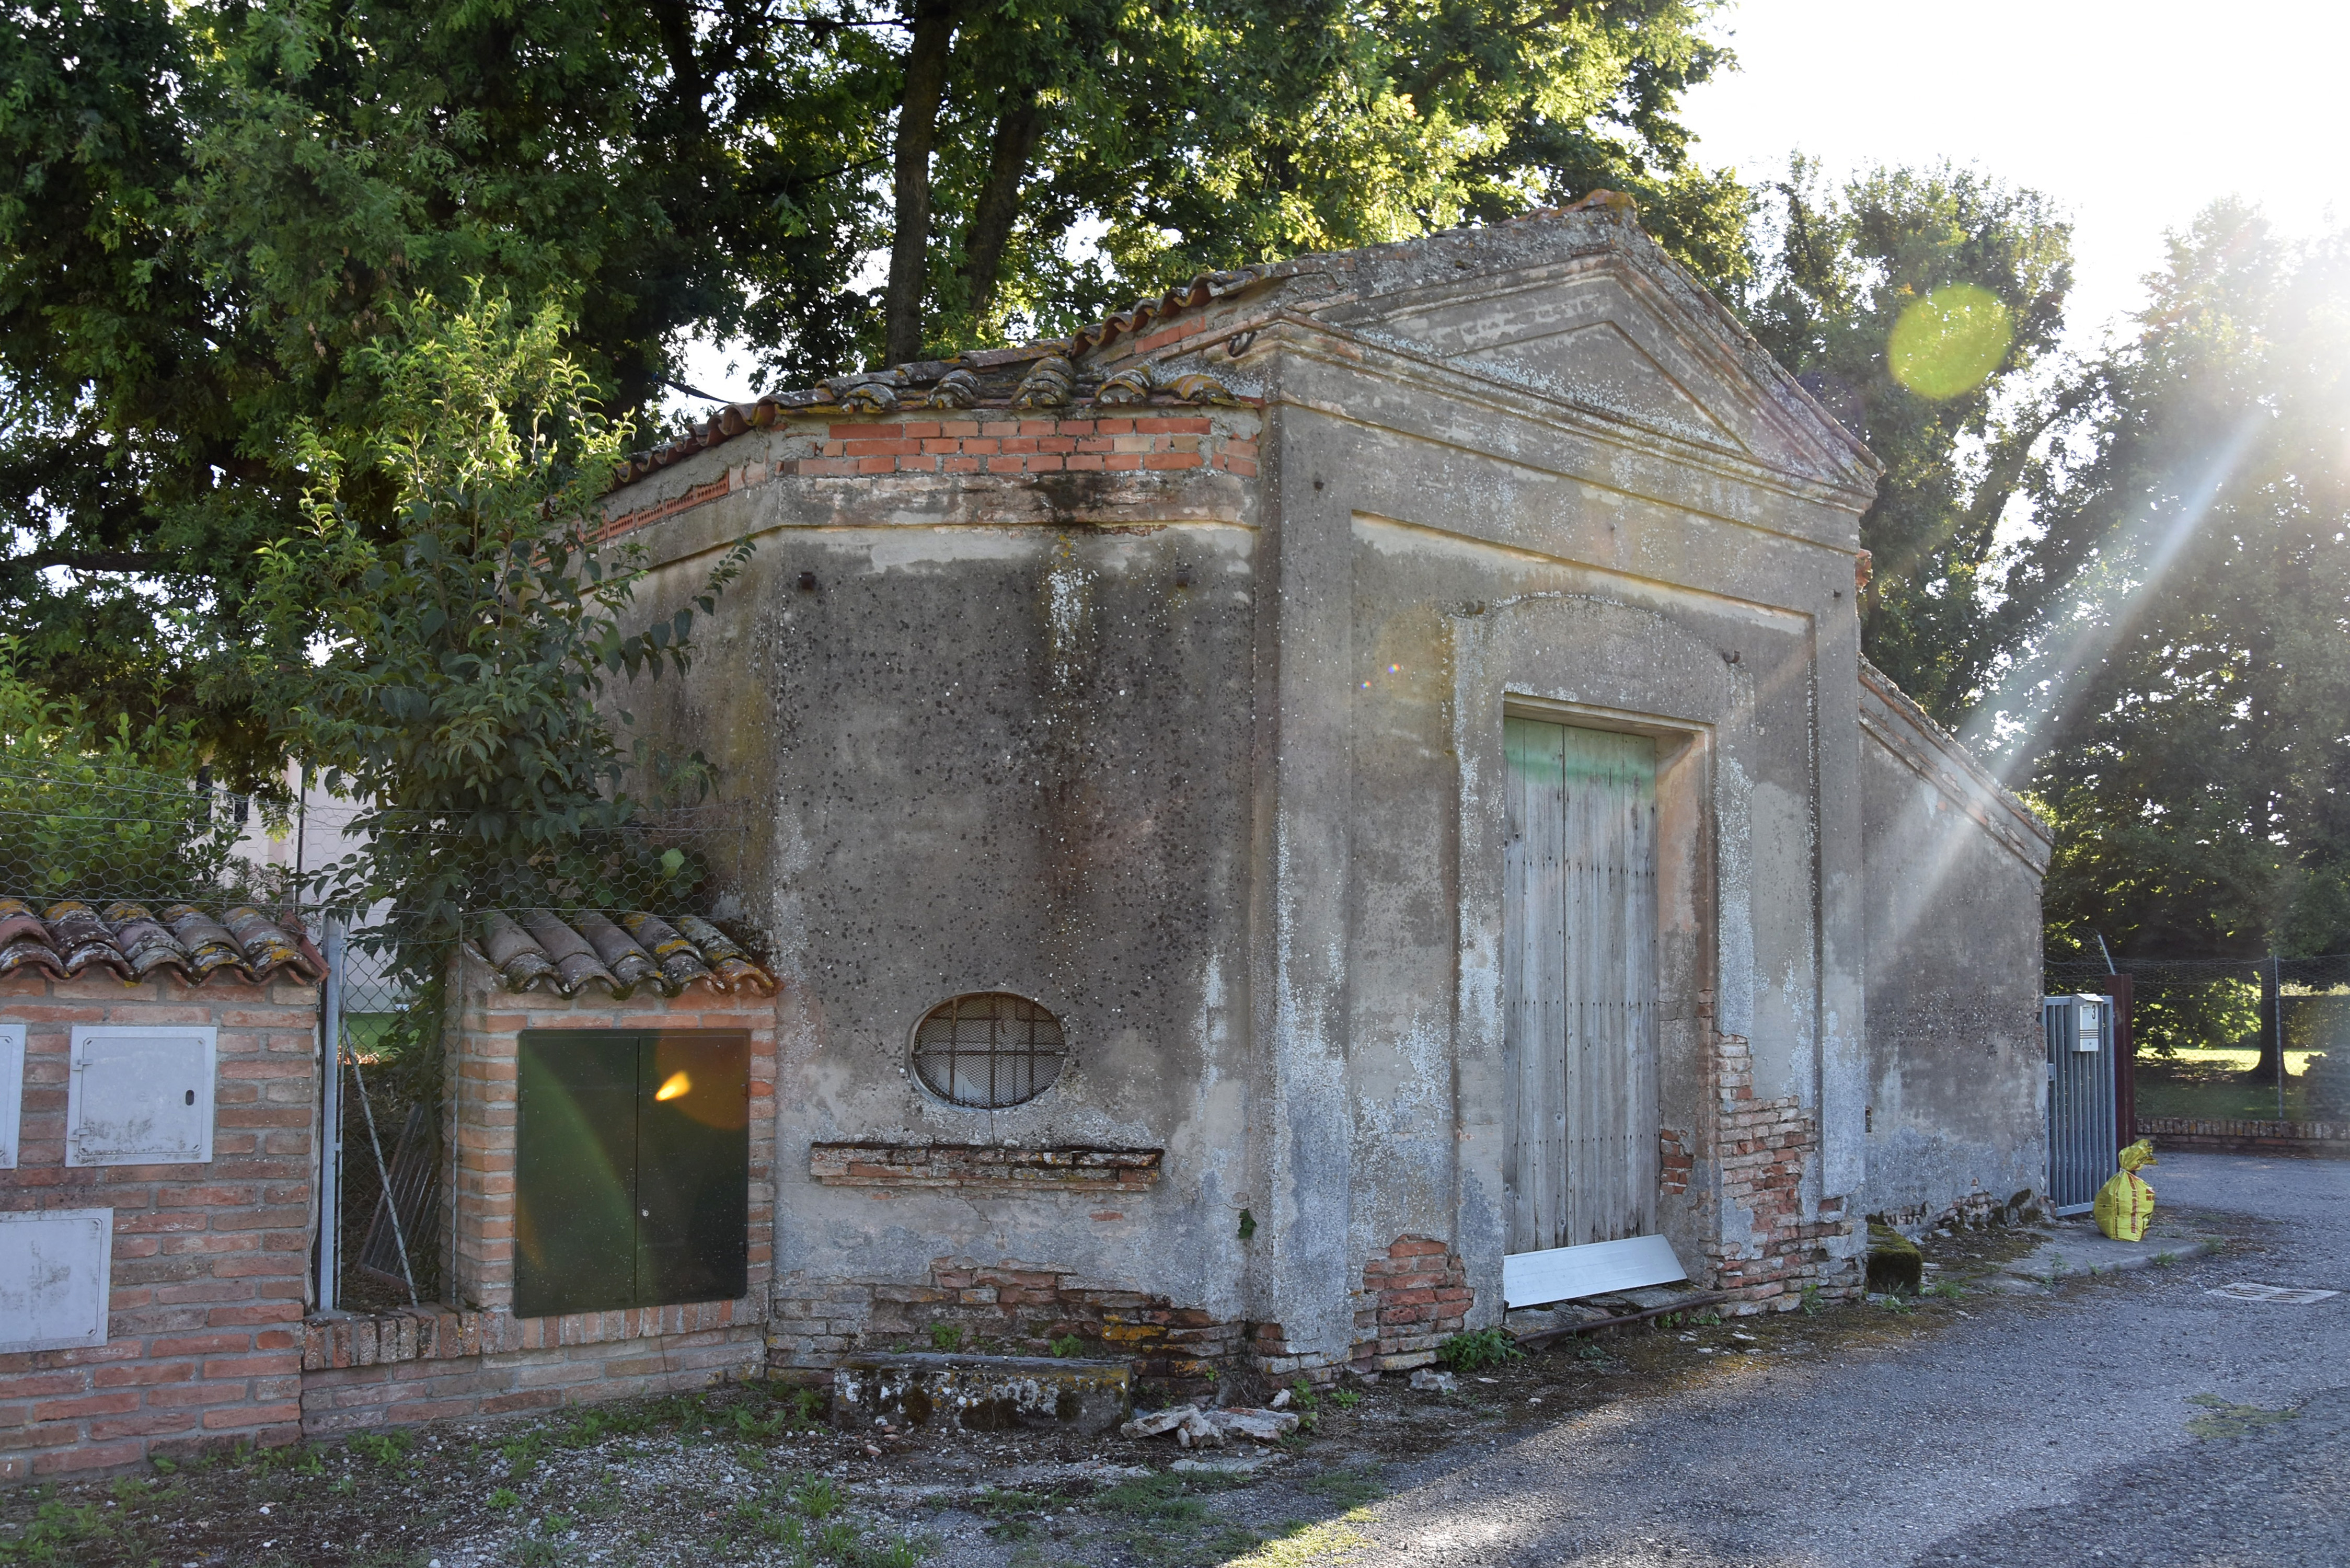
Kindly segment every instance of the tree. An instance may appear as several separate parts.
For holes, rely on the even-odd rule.
[[[1760,275],[1738,301],[1756,337],[1887,464],[1876,501],[1861,521],[1861,544],[1873,554],[1874,575],[1861,599],[1864,652],[1929,712],[1950,724],[1960,723],[2000,659],[2005,629],[1996,615],[1997,529],[2011,504],[2025,495],[2045,452],[2043,438],[2089,395],[2083,386],[2047,376],[2070,284],[2069,231],[2043,197],[1947,164],[1926,170],[1878,169],[1826,192],[1815,165],[1796,158],[1786,179],[1767,188]]]
[[[1680,0],[1439,0],[1431,5],[1387,0],[1062,0],[1058,5],[936,5],[914,35],[943,59],[945,84],[933,186],[966,221],[945,236],[944,266],[915,270],[900,211],[890,290],[892,320],[913,321],[913,290],[927,291],[925,344],[954,348],[994,338],[1006,326],[1052,332],[1195,274],[1255,260],[1401,239],[1465,221],[1492,221],[1608,185],[1635,194],[1652,234],[1717,286],[1745,275],[1747,194],[1733,178],[1696,171],[1674,113],[1681,92],[1729,64],[1729,55],[1700,36],[1710,5]],[[1095,254],[1073,252],[1071,236],[1089,224],[1101,232]],[[912,353],[910,328],[884,346],[893,360]]]
[[[306,609],[256,599],[260,552],[303,525],[298,429],[346,446],[378,421],[380,389],[366,347],[415,291],[458,298],[476,276],[525,302],[565,307],[567,350],[625,411],[657,394],[680,333],[738,326],[756,297],[791,314],[773,338],[813,368],[845,356],[860,304],[837,288],[873,234],[857,182],[840,177],[871,142],[878,105],[858,100],[802,26],[702,27],[704,48],[734,50],[735,78],[721,100],[669,50],[686,5],[463,5],[439,0],[285,5],[48,2],[13,8],[0,26],[0,389],[10,416],[0,438],[0,502],[10,513],[0,584],[28,678],[86,694],[97,713],[188,720],[224,775],[265,785],[281,761],[271,725],[214,659],[267,639],[265,614]],[[355,472],[338,500],[356,525],[382,540],[397,531],[383,476]]]
[[[320,766],[327,787],[361,804],[351,826],[369,846],[332,868],[325,901],[353,916],[390,900],[401,965],[417,983],[432,983],[464,917],[484,909],[634,906],[690,892],[697,873],[688,855],[648,834],[661,793],[699,786],[700,757],[669,758],[620,742],[629,717],[610,684],[688,668],[694,608],[627,636],[617,626],[639,579],[639,552],[599,543],[599,504],[629,431],[599,413],[588,376],[561,352],[567,324],[552,306],[523,317],[501,296],[477,295],[453,311],[424,295],[387,313],[387,331],[359,353],[380,387],[381,423],[362,447],[336,449],[316,426],[301,430],[308,531],[266,550],[260,595],[274,628],[326,627],[323,648],[286,639],[250,664],[286,746]],[[370,480],[391,491],[399,529],[380,541],[342,498]],[[704,615],[738,570],[747,545],[725,556],[695,603]]]
[[[368,347],[414,294],[457,299],[475,278],[527,311],[554,303],[569,321],[564,346],[620,417],[642,418],[691,332],[740,337],[764,375],[800,381],[863,362],[1064,327],[1199,268],[1504,214],[1607,182],[1642,196],[1652,225],[1708,276],[1737,275],[1743,193],[1689,168],[1675,101],[1727,58],[1699,36],[1702,0],[292,0],[269,7],[244,0],[31,0],[0,22],[0,391],[10,415],[0,436],[0,593],[29,679],[86,694],[95,713],[189,722],[215,766],[244,786],[265,784],[279,768],[276,733],[240,685],[213,677],[307,607],[258,598],[257,563],[305,524],[297,431],[347,448],[376,423],[381,389]],[[398,534],[388,478],[355,470],[338,496],[354,528],[380,543]],[[888,250],[891,281],[877,292],[856,286],[860,258]]]
[[[202,768],[198,746],[185,728],[133,732],[124,718],[109,728],[97,724],[78,702],[57,700],[21,680],[14,667],[15,639],[0,639],[0,896],[34,902],[76,898],[103,906],[118,899],[153,904],[281,897],[287,889],[234,854],[254,804],[213,789]],[[275,827],[283,818],[265,811]]]
[[[2058,957],[2091,950],[2101,933],[2118,956],[2297,954],[2350,951],[2350,234],[2297,247],[2279,240],[2254,211],[2221,202],[2173,240],[2133,340],[2112,353],[2096,378],[2069,457],[2037,485],[2035,533],[2003,579],[2015,665],[1986,704],[2006,728],[2006,750],[2057,817],[2059,842],[2046,892],[2050,950]]]

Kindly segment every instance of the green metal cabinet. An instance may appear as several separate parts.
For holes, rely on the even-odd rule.
[[[748,1035],[739,1032],[526,1031],[520,1036],[517,1093],[515,1314],[532,1316],[739,1298],[748,1289]]]

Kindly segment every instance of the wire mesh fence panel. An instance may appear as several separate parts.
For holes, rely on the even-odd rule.
[[[2105,962],[2052,962],[2046,967],[2049,991],[2101,992],[2112,971],[2129,976],[2135,1111],[2138,1118],[2304,1122],[2350,1119],[2350,954],[2293,958],[2265,955],[2256,957],[2114,959],[2111,971]]]
[[[333,1305],[348,1310],[367,1310],[432,1301],[439,1293],[437,1067],[416,1059],[427,1047],[411,1013],[419,989],[392,966],[398,930],[380,921],[342,932],[335,946],[342,965],[338,979],[336,1126],[337,1246],[330,1268]]]

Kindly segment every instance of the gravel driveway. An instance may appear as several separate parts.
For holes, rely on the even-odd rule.
[[[1360,1560],[1409,1564],[1675,1565],[2099,1564],[2350,1564],[2350,1293],[2312,1305],[2251,1304],[2204,1293],[2230,1281],[2350,1290],[2350,1164],[2171,1154],[2151,1173],[2161,1203],[2257,1219],[2252,1240],[2212,1257],[2065,1287],[2046,1301],[2000,1302],[1923,1343],[1821,1360],[1740,1367],[1705,1389],[1596,1411],[1504,1441],[1474,1463],[1457,1451],[1432,1457],[1361,1526],[1378,1544]]]

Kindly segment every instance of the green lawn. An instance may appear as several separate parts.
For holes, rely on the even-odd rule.
[[[2257,1062],[2257,1053],[2249,1050],[2201,1049],[2180,1051],[2169,1058],[2140,1056],[2137,1072],[2137,1109],[2139,1116],[2273,1120],[2279,1116],[2276,1085],[2246,1082],[2244,1075]],[[2312,1053],[2289,1051],[2284,1054],[2288,1072],[2284,1098],[2284,1120],[2325,1119],[2309,1113],[2301,1082]]]

